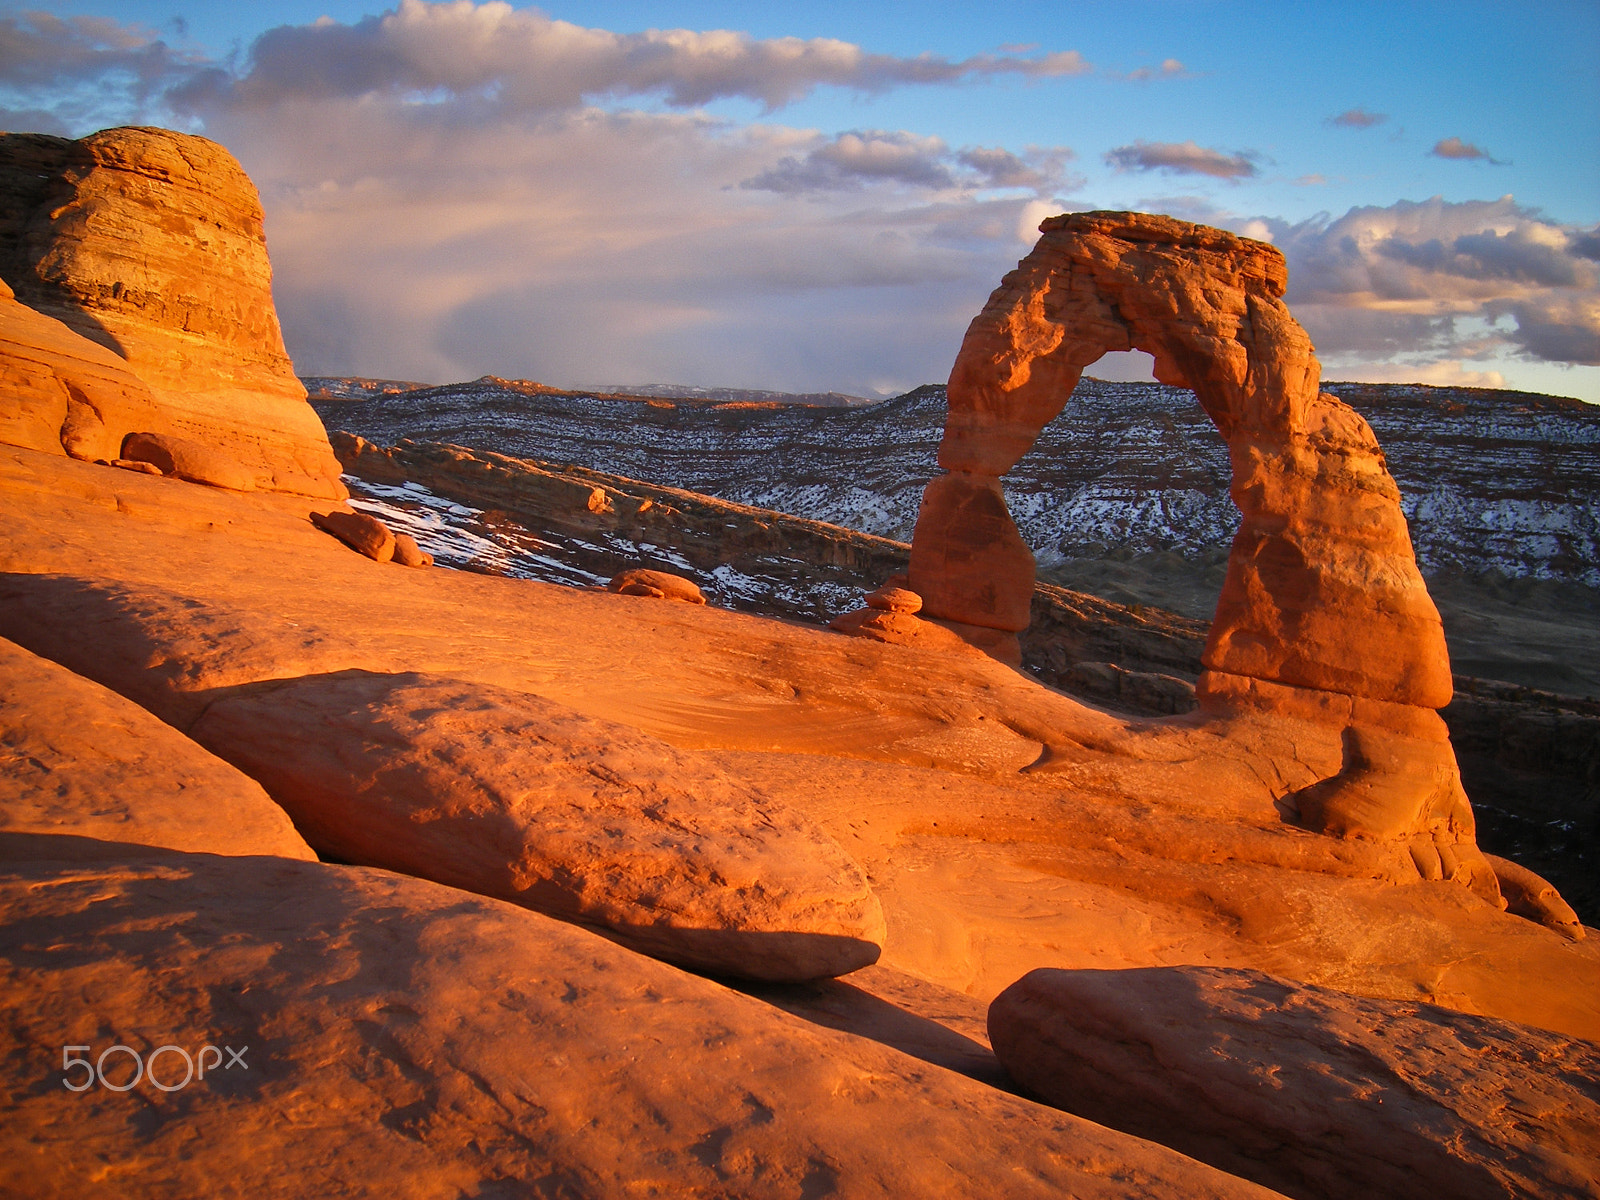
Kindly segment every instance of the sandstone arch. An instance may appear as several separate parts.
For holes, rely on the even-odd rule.
[[[1013,635],[1027,626],[1035,564],[1008,513],[999,481],[1063,407],[1083,369],[1106,352],[1139,349],[1153,355],[1159,381],[1191,388],[1229,446],[1233,472],[1231,495],[1243,515],[1208,643],[1198,692],[1204,709],[1216,714],[1263,708],[1340,727],[1346,754],[1340,774],[1282,802],[1303,824],[1344,835],[1390,838],[1428,834],[1440,846],[1472,844],[1472,820],[1443,723],[1434,710],[1451,700],[1451,674],[1440,618],[1416,565],[1396,486],[1368,423],[1335,397],[1318,392],[1320,369],[1309,338],[1283,304],[1288,269],[1276,248],[1218,230],[1146,214],[1094,212],[1048,218],[1035,249],[1002,282],[968,330],[949,381],[949,413],[938,460],[947,473],[927,485],[914,536],[909,586],[924,598],[924,614],[966,629],[978,641]],[[1459,855],[1416,850],[1427,877],[1463,873]]]

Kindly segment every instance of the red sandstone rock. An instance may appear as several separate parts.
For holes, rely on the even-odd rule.
[[[1117,971],[1035,970],[999,995],[990,1007],[989,1028],[995,1052],[1015,1080],[1057,1106],[1113,1128],[1152,1138],[1215,1166],[1305,1200],[1430,1194],[1460,1200],[1600,1195],[1600,1046],[1526,1026],[1417,1003],[1368,999],[1244,970],[1183,967]]]
[[[431,566],[434,561],[433,556],[422,550],[410,535],[402,533],[395,535],[395,545],[393,555],[393,561],[403,566],[419,568]]]
[[[1510,912],[1555,929],[1574,940],[1582,940],[1586,935],[1584,928],[1573,910],[1550,883],[1526,867],[1494,855],[1483,855],[1496,876]]]
[[[352,671],[301,679],[216,700],[191,730],[196,740],[263,783],[317,850],[342,860],[392,869],[506,900],[599,929],[634,949],[699,969],[757,979],[798,980],[839,975],[877,960],[885,931],[881,910],[860,869],[809,821],[691,755],[645,735],[524,693],[415,674],[383,675]]]
[[[151,391],[116,354],[63,324],[16,301],[6,283],[0,281],[0,442],[91,461],[117,459],[123,438],[135,428],[160,428],[166,419]]]
[[[301,1200],[308,1195],[788,1198],[831,1195],[873,1199],[993,1197],[998,1187],[1017,1200],[1266,1200],[1270,1193],[1165,1149],[1033,1104],[857,1037],[841,1034],[525,910],[384,871],[273,860],[156,853],[120,863],[32,862],[0,869],[0,991],[8,1005],[0,1105],[7,1153],[0,1156],[0,1193],[31,1197],[112,1194],[134,1200],[233,1193],[270,1200]],[[88,1045],[91,1061],[118,1042],[147,1057],[160,1046],[245,1048],[242,1067],[220,1052],[205,1078],[165,1093],[144,1079],[127,1093],[63,1087],[82,1082],[82,1067],[62,1071],[63,1045]],[[183,1058],[168,1050],[156,1067],[169,1087],[184,1078]],[[132,1065],[121,1051],[105,1062],[114,1082]]]
[[[265,487],[325,498],[344,498],[339,468],[284,349],[273,301],[259,199],[253,185],[227,150],[204,138],[152,128],[107,129],[76,141],[29,134],[0,134],[0,235],[0,273],[25,303],[123,356],[157,400],[168,422],[135,427],[160,429],[210,446],[241,462]]]
[[[396,538],[383,522],[367,514],[336,510],[326,513],[310,513],[312,523],[359,552],[379,562],[390,562],[395,555]]]
[[[271,855],[308,860],[315,856],[284,813],[255,782],[130,701],[47,660],[0,639],[0,832],[46,834],[228,855]]]
[[[956,470],[929,483],[923,495],[914,538],[909,579],[910,588],[922,598],[925,615],[1014,633],[1027,627],[1034,584],[1034,558],[1011,519],[997,478]]]
[[[1066,401],[1083,368],[1108,351],[1141,348],[1154,355],[1159,380],[1191,388],[1230,446],[1234,467],[1233,495],[1244,515],[1205,660],[1215,670],[1401,703],[1440,707],[1450,698],[1450,674],[1441,627],[1414,561],[1395,486],[1365,420],[1334,397],[1317,395],[1319,369],[1309,340],[1281,301],[1287,277],[1282,255],[1272,246],[1156,215],[1084,212],[1046,220],[1034,251],[1001,284],[969,329],[949,382],[949,415],[939,463],[949,471],[992,480],[1013,466]],[[988,540],[967,521],[931,520],[914,541],[911,578],[934,615],[980,624],[957,598],[926,590],[930,583],[963,575],[946,560]],[[1020,555],[1009,577],[990,586],[1022,591]],[[982,519],[994,530],[1010,523],[1002,502]],[[954,485],[935,479],[930,495]]]
[[[131,471],[137,473],[159,476],[163,474],[161,468],[152,462],[118,458],[112,460],[110,465],[116,468]]]
[[[608,590],[616,593],[666,599],[703,606],[706,602],[700,587],[691,580],[671,573],[642,569],[628,569],[614,576],[608,584]]]
[[[914,539],[909,575],[929,617],[1004,630],[1026,627],[1033,563],[1006,510],[999,480],[1063,406],[1083,369],[1106,352],[1138,348],[1153,354],[1158,380],[1191,389],[1230,447],[1233,497],[1243,516],[1203,659],[1208,671],[1196,693],[1203,710],[1217,716],[1263,710],[1281,693],[1312,692],[1402,709],[1421,715],[1450,701],[1451,675],[1439,617],[1417,569],[1396,488],[1371,429],[1354,410],[1317,389],[1320,368],[1307,337],[1282,303],[1287,277],[1283,256],[1272,246],[1165,217],[1125,213],[1080,213],[1048,219],[1035,249],[1004,280],[969,328],[949,381],[949,411],[939,462],[949,473],[928,484]],[[1312,827],[1340,836],[1387,840],[1423,837],[1426,846],[1470,843],[1470,817],[1451,749],[1427,729],[1395,739],[1351,719],[1342,771],[1285,801]],[[1426,848],[1418,869],[1459,875]],[[1497,897],[1490,873],[1478,866],[1463,875]],[[1301,713],[1319,706],[1293,700]]]
[[[162,474],[198,483],[240,491],[254,491],[254,477],[243,466],[223,452],[191,439],[145,432],[135,432],[128,435],[121,446],[121,459],[129,461],[150,463]]]

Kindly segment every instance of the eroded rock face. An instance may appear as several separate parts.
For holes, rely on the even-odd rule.
[[[1083,370],[1107,351],[1143,350],[1153,355],[1159,381],[1192,389],[1228,445],[1233,471],[1231,494],[1243,517],[1206,647],[1198,700],[1215,715],[1284,705],[1315,711],[1322,695],[1416,714],[1370,733],[1360,714],[1346,714],[1348,757],[1341,775],[1299,806],[1309,825],[1333,834],[1389,839],[1423,834],[1450,844],[1472,842],[1470,813],[1439,793],[1461,790],[1447,742],[1424,718],[1451,700],[1451,676],[1442,626],[1416,565],[1394,483],[1367,422],[1335,397],[1317,392],[1320,370],[1309,339],[1281,302],[1288,276],[1282,255],[1272,246],[1164,217],[1125,213],[1082,213],[1048,219],[1034,250],[1002,283],[969,328],[950,378],[948,418],[938,460],[948,473],[928,484],[913,543],[909,585],[925,598],[924,615],[984,628],[1018,631],[1027,624],[1033,562],[1006,509],[999,481],[1061,410]],[[1462,874],[1492,892],[1482,860]]]
[[[443,1195],[791,1197],[991,1197],[1001,1171],[1007,1196],[1096,1200],[1265,1200],[1271,1193],[1168,1150],[1033,1104],[874,1044],[821,1028],[537,914],[389,872],[273,859],[166,854],[118,862],[40,861],[0,865],[0,990],[8,1004],[0,1191],[17,1196],[72,1196],[105,1191],[107,1164],[121,1164],[112,1189],[125,1198],[237,1193],[294,1200],[312,1193],[425,1198]],[[62,1074],[62,1045],[89,1045],[94,1058],[117,1041],[146,1056],[161,1045],[248,1047],[242,1069],[225,1058],[205,1078],[165,1093],[145,1079],[127,1093],[63,1087],[82,1082],[82,1067]],[[157,1063],[169,1087],[184,1079],[183,1060],[170,1050]],[[114,1083],[132,1066],[125,1051],[106,1061]]]
[[[993,1049],[1014,1078],[1050,1103],[1108,1126],[1158,1140],[1213,1165],[1303,1200],[1418,1194],[1418,1189],[1463,1200],[1499,1200],[1505,1196],[1592,1197],[1600,1194],[1600,1046],[1529,1027],[1423,1004],[1364,998],[1245,970],[1183,967],[1112,971],[1034,970],[998,996],[989,1009]]]
[[[207,139],[160,129],[119,127],[74,141],[31,134],[0,134],[0,273],[21,301],[121,355],[169,415],[168,432],[212,446],[244,464],[264,487],[327,498],[343,498],[339,467],[283,346],[273,300],[260,203],[255,188],[231,155]]]
[[[122,358],[59,321],[31,309],[15,299],[9,286],[0,280],[0,442],[91,461],[119,459],[124,438],[133,431],[165,428],[167,416],[149,389]]]
[[[263,783],[317,849],[342,860],[401,871],[597,927],[634,949],[687,966],[754,979],[800,980],[839,975],[877,961],[884,935],[883,914],[859,867],[807,819],[686,752],[614,723],[599,721],[537,696],[425,675],[350,671],[262,686],[215,701],[191,731],[196,740]]]
[[[0,644],[0,832],[62,835],[225,855],[271,855],[314,860],[315,856],[282,810],[254,781],[125,698],[4,640]]]

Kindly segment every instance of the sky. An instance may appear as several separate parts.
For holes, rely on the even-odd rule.
[[[967,323],[1034,241],[1043,216],[1088,208],[1159,211],[1275,243],[1290,263],[1289,306],[1316,344],[1326,378],[1509,387],[1600,401],[1600,0],[1249,3],[1199,0],[977,4],[598,0],[520,7],[504,3],[330,0],[213,4],[142,0],[62,0],[42,8],[0,5],[0,128],[79,135],[114,124],[157,124],[204,135],[229,148],[260,188],[284,338],[300,372],[445,382],[492,374],[570,386],[664,383],[887,395],[946,378]],[[1147,356],[1102,359],[1091,375],[1148,379]]]

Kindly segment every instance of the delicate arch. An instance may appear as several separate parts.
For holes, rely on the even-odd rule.
[[[1320,370],[1310,339],[1282,303],[1288,269],[1276,248],[1211,228],[1146,214],[1093,212],[1050,218],[1035,249],[1002,282],[969,327],[949,381],[949,412],[938,460],[947,473],[927,485],[914,537],[909,580],[929,616],[990,630],[1017,632],[1026,627],[1035,565],[1006,508],[998,479],[1017,462],[1065,404],[1083,369],[1108,351],[1139,349],[1153,355],[1159,381],[1191,388],[1229,446],[1233,472],[1231,495],[1243,515],[1204,659],[1213,693],[1232,679],[1261,681],[1433,709],[1449,703],[1450,666],[1439,617],[1418,571],[1396,489],[1367,421],[1335,397],[1317,392]]]

